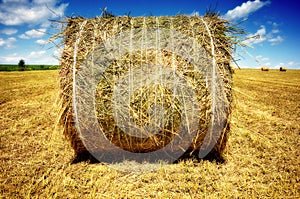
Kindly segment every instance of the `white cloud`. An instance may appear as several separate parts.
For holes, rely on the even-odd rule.
[[[55,56],[61,56],[63,49],[59,48],[56,48],[53,54]]]
[[[281,25],[276,22],[271,21],[267,21],[267,24],[271,26],[272,30],[272,33],[275,34],[279,33],[280,32],[279,27]]]
[[[266,34],[266,27],[262,25],[257,31],[257,32],[253,34],[249,34],[243,42],[244,45],[250,45],[257,44],[261,43],[267,39]]]
[[[256,45],[254,44],[259,44],[265,41],[269,42],[272,46],[276,45],[284,41],[283,37],[277,34],[280,32],[278,29],[274,29],[268,33],[266,27],[267,26],[261,25],[259,29],[255,32],[257,33],[247,35],[242,43],[243,44],[249,46]]]
[[[273,68],[279,69],[277,68],[283,67],[287,67],[289,69],[300,69],[300,62],[299,62],[290,61],[286,63],[282,62],[274,66],[276,67]]]
[[[49,41],[40,39],[35,42],[38,44],[43,45],[49,43],[47,42]]]
[[[268,24],[273,26],[273,28],[276,28],[280,25],[276,22],[270,21],[267,22]]]
[[[18,3],[26,3],[29,1],[27,0],[3,0],[3,3],[13,3],[11,2]]]
[[[0,46],[1,46],[5,45],[5,41],[1,38],[0,39]]]
[[[268,40],[271,44],[273,46],[278,44],[282,42],[283,42],[284,39],[280,36],[276,36],[278,37],[268,39]]]
[[[282,63],[282,62],[278,64],[273,68],[279,69],[278,68],[287,66],[284,64],[286,63]]]
[[[283,37],[279,35],[278,35],[281,31],[280,32],[279,27],[280,25],[278,23],[270,21],[266,22],[271,26],[272,30],[269,34],[268,32],[267,38],[268,36],[268,42],[273,46],[278,44],[284,41]]]
[[[29,60],[28,64],[29,63],[36,64],[44,64],[49,65],[47,64],[52,65],[50,64],[54,65],[58,65],[59,63],[59,61],[57,59],[50,55],[43,55],[45,56],[38,58],[40,59],[35,59]]]
[[[58,60],[54,58],[53,54],[54,53],[50,51],[46,51],[42,50],[43,51],[34,51],[30,52],[26,57],[25,55],[25,60],[27,60],[27,63],[36,64],[58,64]]]
[[[269,58],[265,57],[261,56],[263,55],[259,55],[255,57],[257,60],[264,61],[269,61]]]
[[[19,38],[24,39],[39,38],[40,38],[45,34],[46,30],[47,29],[33,29],[28,31],[27,31],[23,34],[19,35]]]
[[[31,53],[27,56],[30,58],[38,58],[45,54],[47,52],[45,51],[39,51],[35,52],[37,51],[34,51],[30,52]]]
[[[0,63],[4,63],[17,64],[20,59],[24,59],[24,57],[20,56],[16,53],[13,54],[5,56],[0,56]]]
[[[264,66],[270,66],[271,65],[270,60],[268,57],[265,57],[261,55],[259,55],[255,57],[255,61],[258,63],[259,63]]]
[[[52,0],[33,0],[33,2],[35,2],[37,4],[50,4],[54,1]]]
[[[19,38],[24,39],[30,39],[30,37],[25,34],[22,34],[18,36]]]
[[[25,61],[25,63],[30,65],[31,64],[49,64],[58,65],[59,63],[59,61],[53,56],[53,52],[39,51],[33,51],[28,54],[21,54],[15,53],[7,55],[2,56],[1,54],[0,57],[0,63],[3,64],[17,64],[20,59],[26,60]]]
[[[61,3],[57,0],[35,0],[31,2],[27,0],[4,0],[0,5],[0,23],[7,25],[17,25],[28,24],[41,25],[44,27],[49,25],[49,19],[53,19],[64,16],[65,9],[69,5],[65,3]]]
[[[0,38],[0,44],[1,48],[2,46],[7,49],[10,49],[16,47],[12,44],[17,41],[14,37],[9,37],[9,38],[5,40],[6,39]]]
[[[257,29],[256,35],[260,35],[262,37],[266,35],[266,27],[262,25],[260,29],[258,31]]]
[[[17,29],[11,28],[5,28],[1,30],[0,29],[0,33],[8,35],[12,35],[17,33],[19,31]]]
[[[247,18],[250,14],[258,10],[264,6],[270,4],[270,1],[263,1],[265,2],[258,0],[254,0],[256,1],[248,1],[244,3],[240,6],[238,6],[233,9],[228,11],[223,17],[224,18],[229,21],[236,20],[243,18]]]
[[[279,66],[286,66],[287,68],[300,69],[300,62],[291,61],[287,62],[287,64],[281,63],[280,62],[281,65]]]

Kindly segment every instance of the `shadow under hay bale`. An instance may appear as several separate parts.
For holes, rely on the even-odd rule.
[[[211,143],[203,143],[206,138],[215,143],[210,151],[204,158],[223,161],[222,154],[225,149],[228,138],[232,96],[231,92],[232,76],[233,71],[230,65],[232,45],[234,44],[234,37],[228,33],[233,30],[225,20],[219,18],[215,15],[207,15],[203,17],[180,15],[172,17],[101,17],[90,19],[80,18],[69,18],[66,27],[62,33],[64,40],[64,49],[62,55],[60,72],[61,106],[60,124],[64,126],[64,135],[69,141],[75,153],[74,163],[82,161],[98,162],[96,158],[91,155],[91,149],[94,154],[108,153],[114,155],[114,150],[109,148],[93,147],[78,128],[78,122],[84,128],[93,129],[94,122],[89,118],[90,114],[96,119],[106,139],[118,147],[134,153],[149,153],[165,147],[178,135],[177,131],[184,129],[180,125],[184,118],[182,114],[185,108],[184,99],[174,99],[174,88],[167,83],[155,83],[145,85],[131,93],[125,92],[120,98],[126,94],[131,96],[128,100],[130,106],[128,110],[123,106],[112,108],[113,100],[118,101],[114,97],[115,87],[123,80],[132,76],[125,76],[132,71],[150,70],[151,73],[160,73],[153,66],[162,66],[160,70],[168,71],[175,70],[178,77],[185,80],[180,83],[185,83],[195,90],[192,94],[196,96],[196,104],[199,108],[197,128],[192,132],[194,136],[192,141],[182,153],[181,159],[188,157],[198,157],[199,151],[203,145],[207,145]],[[193,57],[185,58],[179,56],[175,53],[161,48],[148,48],[142,45],[140,49],[127,49],[127,53],[122,52],[118,59],[113,59],[104,63],[101,59],[109,59],[109,54],[100,53],[101,45],[112,38],[117,38],[125,32],[129,32],[136,38],[126,38],[131,42],[140,39],[143,45],[152,45],[146,42],[151,40],[149,32],[152,31],[162,35],[153,39],[161,42],[163,35],[158,31],[167,30],[172,34],[178,32],[194,40],[195,44],[203,47],[204,51],[201,51],[201,60],[208,60],[207,63],[200,63],[204,68],[195,69],[195,62]],[[97,84],[84,97],[74,95],[75,78],[84,75],[97,76]],[[74,105],[74,99],[94,105],[95,110],[87,113],[86,122],[78,121],[74,115],[78,111]],[[225,118],[221,127],[216,135],[209,131],[212,127],[211,121],[215,120],[214,111],[221,117]],[[105,70],[98,72],[90,71],[84,72],[86,68],[93,64],[90,59],[99,65],[104,64]],[[142,126],[145,136],[136,136],[126,133],[126,128],[132,131]],[[134,126],[127,126],[116,121],[116,112],[119,118],[129,117]],[[212,66],[209,60],[213,61],[216,67],[214,73],[216,73],[215,80],[211,80],[204,74],[211,70]],[[208,88],[212,81],[222,87],[218,93],[214,93]],[[219,102],[226,105],[225,109],[212,110]],[[181,45],[181,51],[188,51],[193,49],[184,48],[184,41]],[[154,116],[169,116],[162,120],[157,120]],[[218,97],[217,103],[213,103],[212,96]],[[99,51],[99,57],[94,57],[96,51]],[[114,47],[123,43],[114,42]],[[88,132],[96,137],[96,132]],[[84,81],[77,84],[90,84]],[[146,77],[140,75],[143,82]],[[173,80],[171,76],[163,77]],[[91,94],[93,100],[88,101]],[[150,135],[149,131],[156,131]],[[185,95],[190,95],[187,90]]]

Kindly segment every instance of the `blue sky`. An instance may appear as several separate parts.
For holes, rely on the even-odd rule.
[[[95,17],[100,15],[103,8],[107,7],[107,10],[116,15],[127,15],[129,12],[131,16],[166,15],[170,16],[178,14],[193,14],[204,15],[207,9],[214,8],[224,18],[234,23],[238,23],[243,22],[239,26],[243,28],[246,32],[244,44],[251,46],[244,48],[237,48],[235,56],[240,67],[247,68],[259,68],[262,66],[268,66],[272,68],[286,67],[300,69],[300,55],[299,51],[300,37],[300,15],[298,2],[293,0],[237,0],[233,1],[227,0],[218,1],[214,0],[147,0],[87,0],[83,1],[77,0],[70,1],[64,0],[1,0],[0,7],[0,64],[17,64],[20,59],[24,59],[27,64],[59,64],[59,61],[54,57],[60,57],[59,50],[52,44],[47,44],[46,40],[58,30],[49,21],[49,19],[56,19],[63,20],[67,16],[72,16]]]

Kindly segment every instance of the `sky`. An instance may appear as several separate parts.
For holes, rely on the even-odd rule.
[[[47,43],[47,40],[56,33],[61,32],[61,27],[50,21],[57,20],[66,20],[66,17],[77,16],[81,16],[89,18],[100,16],[104,8],[115,15],[146,16],[152,15],[157,16],[172,16],[177,14],[196,15],[204,15],[206,11],[210,9],[219,13],[221,17],[244,29],[246,33],[242,38],[242,44],[247,47],[237,47],[235,52],[234,57],[239,67],[244,68],[260,68],[263,66],[267,66],[271,68],[278,68],[282,66],[289,68],[300,69],[300,55],[299,51],[300,39],[300,7],[298,1],[292,0],[193,0],[99,0],[29,0],[1,0],[0,5],[0,64],[17,64],[20,59],[24,59],[26,64],[59,64],[60,51],[63,50],[52,43]]]

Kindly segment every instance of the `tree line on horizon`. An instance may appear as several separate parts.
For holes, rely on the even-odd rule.
[[[60,68],[60,65],[46,65],[48,64],[26,65],[26,64],[24,59],[20,59],[18,63],[19,64],[0,64],[0,71],[22,71],[39,70],[55,70]]]

